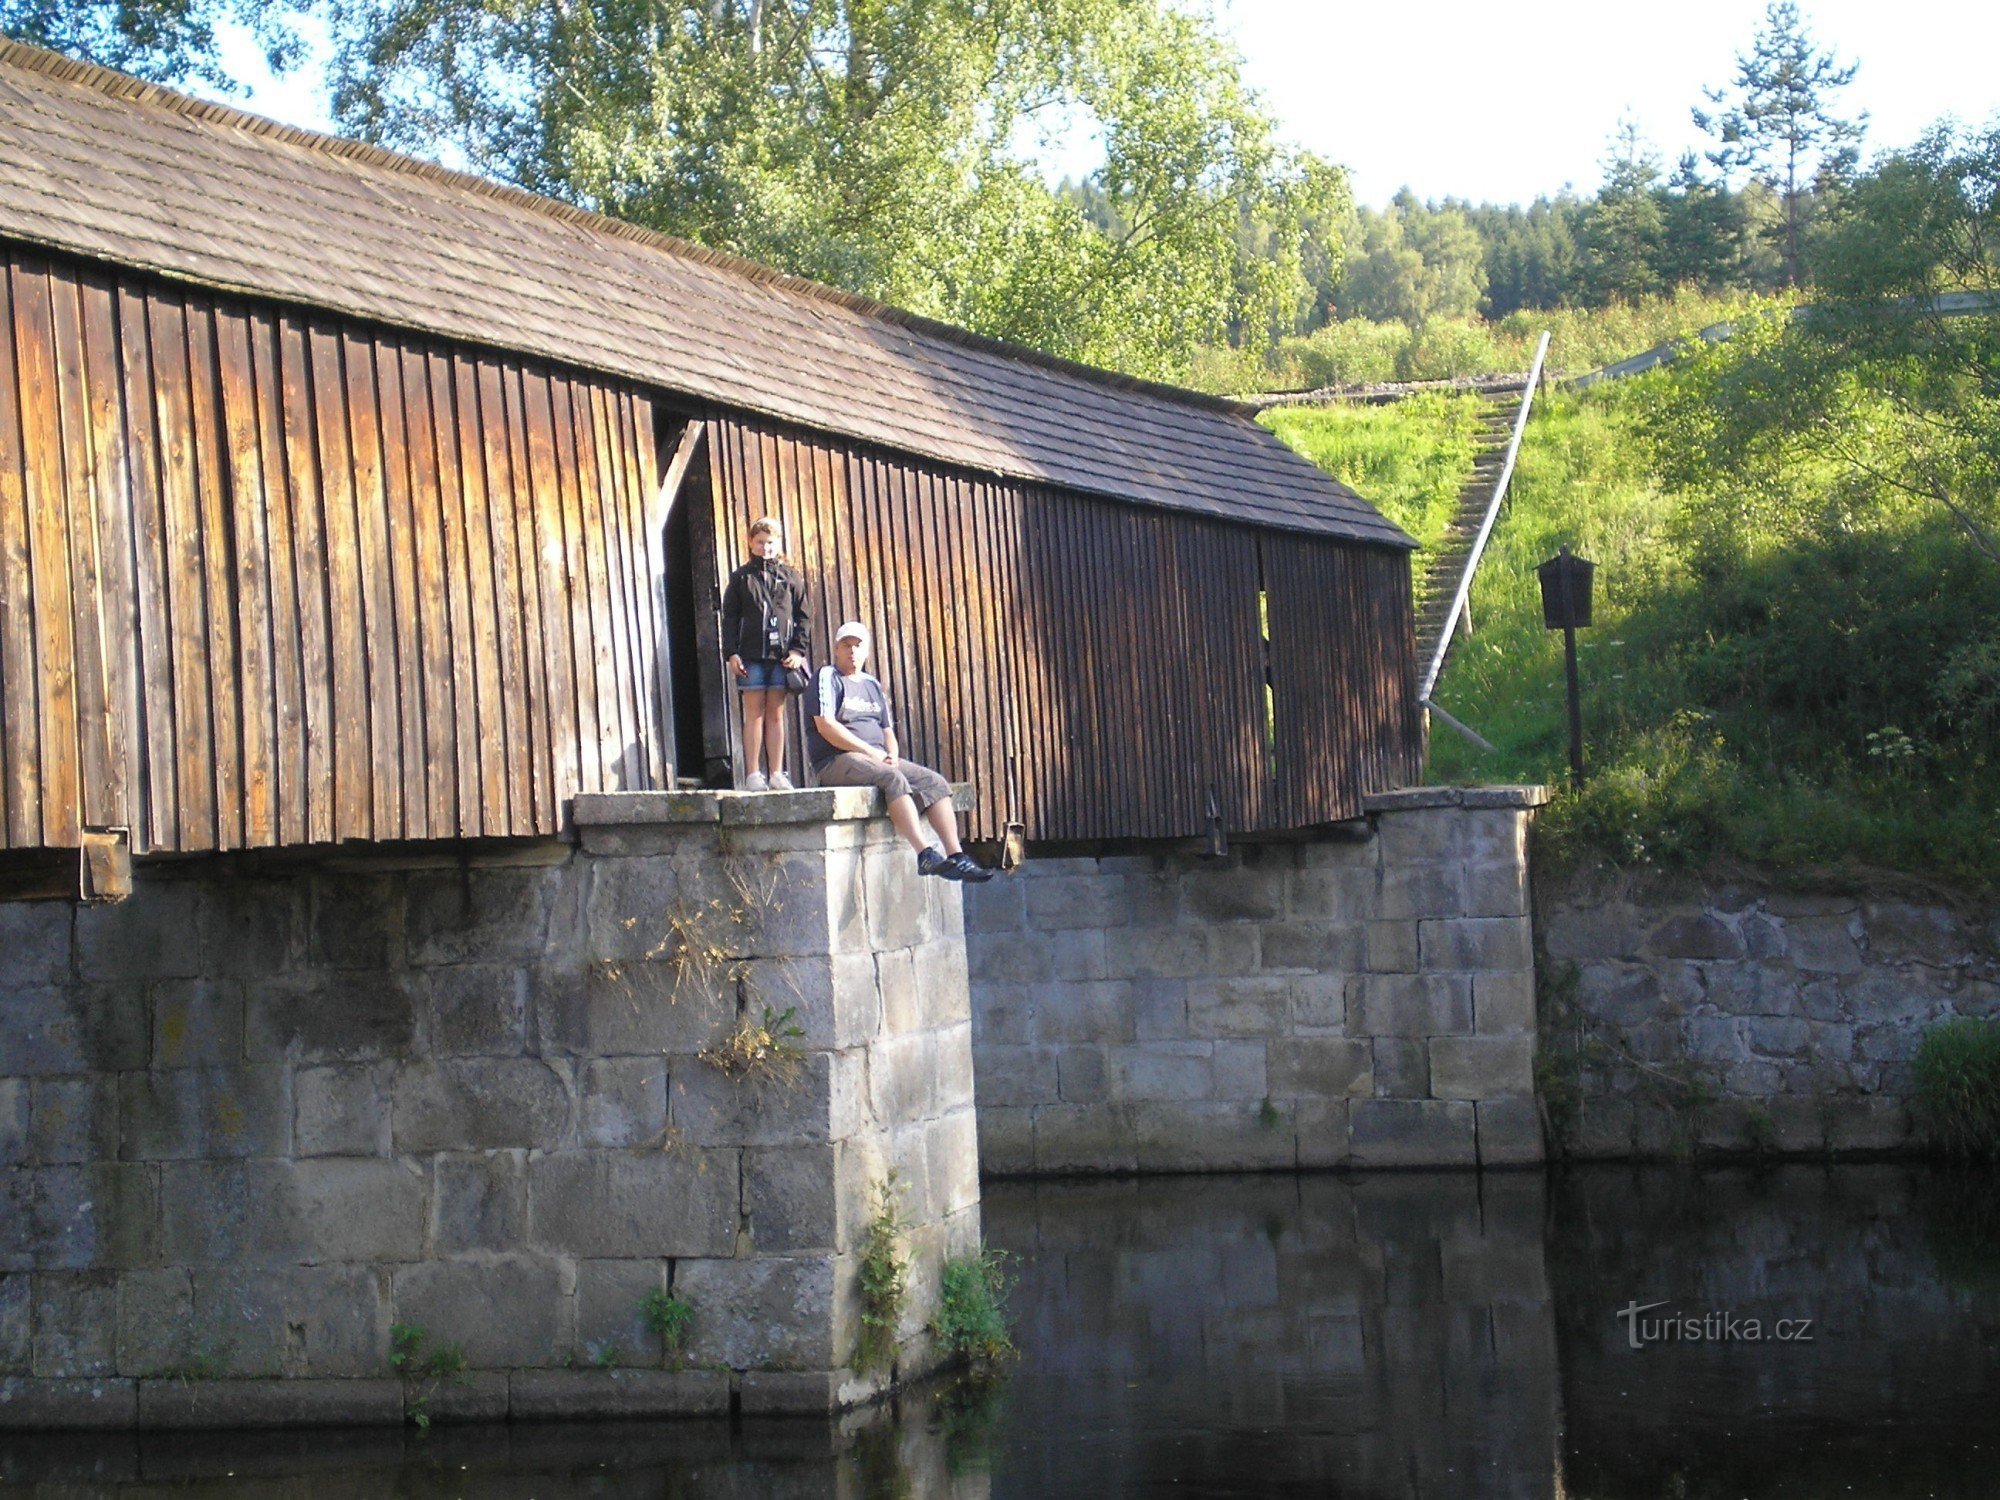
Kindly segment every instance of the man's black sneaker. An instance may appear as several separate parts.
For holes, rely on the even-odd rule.
[[[970,883],[983,883],[992,879],[996,872],[979,864],[968,855],[961,851],[945,858],[943,874],[948,878]]]
[[[934,846],[928,846],[917,854],[917,870],[921,876],[942,876],[946,878],[960,878],[953,873],[949,859],[941,850]]]

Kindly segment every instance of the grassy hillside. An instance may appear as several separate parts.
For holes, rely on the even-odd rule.
[[[1492,324],[1480,319],[1433,321],[1420,329],[1356,319],[1330,324],[1308,336],[1284,339],[1263,356],[1225,348],[1202,350],[1188,383],[1222,394],[1526,371],[1542,330],[1552,332],[1550,369],[1580,374],[1718,322],[1730,321],[1772,301],[1747,294],[1713,296],[1683,289],[1671,295],[1595,310],[1520,311]]]
[[[1428,393],[1382,407],[1347,406],[1273,409],[1264,422],[1289,445],[1366,497],[1424,547],[1434,545],[1451,518],[1462,485],[1473,464],[1480,403],[1477,397]]]
[[[1805,532],[1781,518],[1736,525],[1735,553],[1717,564],[1712,497],[1668,491],[1647,445],[1647,423],[1679,376],[1666,372],[1579,393],[1557,391],[1536,406],[1508,504],[1471,595],[1473,635],[1460,639],[1436,699],[1498,746],[1488,755],[1434,722],[1430,780],[1447,783],[1529,780],[1561,786],[1568,776],[1561,634],[1543,629],[1534,567],[1565,543],[1597,564],[1596,626],[1579,634],[1590,786],[1581,795],[1563,792],[1544,820],[1547,847],[1558,854],[1603,854],[1622,864],[1684,869],[1731,857],[1791,868],[1858,863],[1950,878],[1980,890],[2000,886],[2000,764],[1989,728],[1992,706],[1937,704],[1954,671],[1978,670],[2000,632],[2000,583],[1933,509],[1882,504]],[[1328,422],[1272,421],[1288,441],[1372,498],[1391,489],[1349,476],[1375,474],[1404,485],[1396,497],[1447,487],[1446,471],[1467,461],[1445,441],[1417,451],[1436,425],[1389,408],[1355,408]]]

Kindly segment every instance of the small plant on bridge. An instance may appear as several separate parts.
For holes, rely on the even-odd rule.
[[[1005,1251],[983,1246],[975,1254],[947,1259],[942,1267],[940,1305],[932,1329],[944,1349],[982,1361],[996,1360],[1015,1351],[1005,1302],[1013,1281]]]
[[[795,1006],[779,1012],[766,1005],[754,1019],[747,1008],[740,1013],[734,1026],[722,1039],[698,1053],[702,1060],[731,1078],[756,1082],[773,1081],[787,1088],[796,1082],[806,1054],[798,1044],[806,1033],[795,1022]]]
[[[430,1334],[421,1325],[392,1324],[390,1364],[403,1383],[408,1419],[421,1430],[427,1430],[431,1420],[428,1404],[444,1383],[460,1381],[469,1362],[459,1345],[442,1343],[425,1349]]]
[[[676,1293],[656,1288],[648,1293],[640,1301],[641,1317],[649,1330],[659,1338],[665,1355],[676,1368],[680,1367],[685,1343],[693,1318],[693,1306]]]
[[[907,1292],[908,1258],[899,1241],[907,1226],[897,1204],[897,1174],[893,1169],[877,1190],[875,1211],[867,1227],[860,1258],[861,1328],[856,1355],[856,1367],[865,1370],[885,1368],[892,1363],[896,1347],[896,1336]]]

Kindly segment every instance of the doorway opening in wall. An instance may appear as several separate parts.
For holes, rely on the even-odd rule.
[[[1269,600],[1265,567],[1264,544],[1260,538],[1256,551],[1258,570],[1259,662],[1262,678],[1262,699],[1264,714],[1264,744],[1267,776],[1275,783],[1278,773],[1277,734]]]
[[[710,506],[706,453],[696,453],[671,500],[664,527],[663,612],[667,647],[662,679],[671,753],[678,778],[703,780],[708,774],[697,620],[700,606],[694,516]],[[677,447],[685,427],[663,428],[663,465]]]

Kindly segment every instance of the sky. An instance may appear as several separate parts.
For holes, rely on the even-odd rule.
[[[1358,201],[1379,205],[1406,184],[1422,196],[1520,203],[1571,186],[1585,195],[1596,189],[1610,136],[1627,114],[1669,166],[1684,150],[1706,142],[1689,117],[1705,86],[1727,85],[1763,14],[1762,0],[1675,0],[1662,6],[1619,0],[1525,0],[1510,7],[1462,0],[1363,5],[1344,0],[1214,0],[1216,20],[1242,52],[1246,79],[1263,97],[1285,140],[1347,166]],[[1861,67],[1841,101],[1846,112],[1870,114],[1864,151],[1906,145],[1944,114],[1977,124],[2000,116],[2000,6],[1986,0],[1803,0],[1802,7],[1817,43]],[[325,94],[311,65],[286,80],[271,80],[241,35],[231,37],[224,61],[252,92],[230,102],[304,127],[331,129]],[[1095,142],[1081,129],[1047,161],[1051,176],[1083,176],[1095,163]]]

